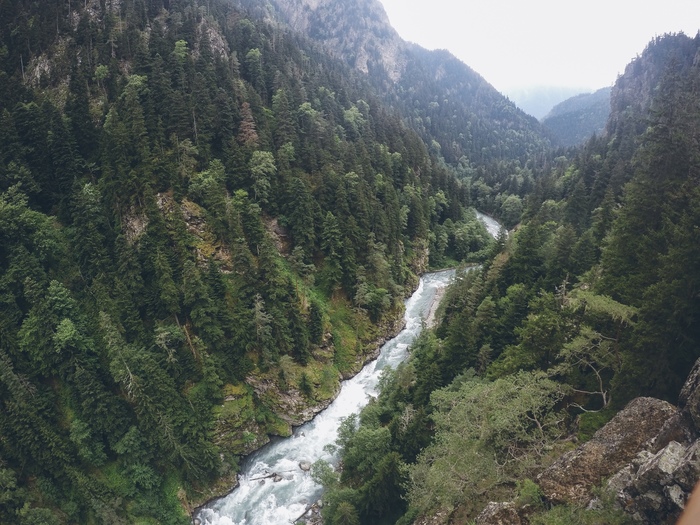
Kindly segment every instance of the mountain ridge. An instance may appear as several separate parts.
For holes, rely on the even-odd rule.
[[[557,104],[541,121],[544,126],[550,130],[558,143],[564,146],[573,146],[582,144],[595,134],[600,134],[605,131],[610,113],[610,104],[612,88],[602,88],[594,92],[579,94]]]
[[[434,139],[440,146],[442,155],[450,165],[456,166],[462,157],[478,162],[510,158],[534,152],[531,145],[537,143],[540,149],[548,148],[549,142],[539,122],[519,109],[477,73],[446,50],[429,51],[416,44],[405,42],[391,26],[383,8],[377,0],[365,0],[347,3],[336,0],[269,0],[288,25],[299,29],[348,63],[367,74],[379,92],[384,94],[386,101],[401,110],[404,115],[417,114],[407,122],[429,143]],[[462,133],[456,128],[454,120],[464,122],[471,133]],[[356,21],[364,29],[360,34],[355,30],[342,30]],[[500,135],[501,126],[510,132],[505,137]]]

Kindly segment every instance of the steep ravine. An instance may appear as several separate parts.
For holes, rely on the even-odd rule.
[[[417,290],[406,303],[405,327],[399,334],[384,345],[377,360],[371,361],[353,378],[344,382],[339,394],[329,407],[309,422],[296,429],[290,438],[278,439],[249,456],[244,462],[237,489],[224,498],[215,501],[196,511],[194,522],[207,524],[286,525],[302,516],[320,496],[322,488],[315,484],[308,473],[311,463],[319,459],[323,459],[332,463],[336,460],[335,455],[326,447],[335,441],[339,424],[346,417],[361,410],[371,396],[375,395],[379,379],[384,368],[397,366],[407,355],[408,347],[421,331],[425,320],[431,310],[441,288],[445,287],[455,273],[452,269],[422,276]]]
[[[435,313],[454,270],[447,270],[425,275],[421,278],[413,295],[406,302],[405,316],[394,320],[382,330],[383,336],[376,341],[375,351],[364,355],[363,369],[354,377],[347,375],[332,399],[311,405],[300,400],[296,404],[292,395],[288,396],[290,405],[305,405],[301,411],[296,411],[288,421],[291,426],[297,427],[290,438],[274,438],[270,445],[268,436],[244,461],[242,471],[237,477],[222,479],[215,490],[190,506],[195,523],[231,523],[230,514],[240,515],[238,506],[250,505],[249,500],[257,498],[257,508],[261,505],[273,514],[280,514],[280,523],[289,523],[290,519],[299,518],[303,512],[314,510],[313,505],[315,498],[308,497],[307,493],[320,494],[320,487],[316,486],[307,474],[301,481],[301,487],[297,487],[305,502],[291,511],[279,509],[272,491],[257,489],[269,498],[265,501],[260,501],[261,495],[251,495],[251,480],[260,483],[259,487],[284,487],[283,481],[293,481],[282,476],[282,472],[299,475],[300,463],[306,467],[312,458],[331,460],[335,459],[323,451],[324,446],[334,442],[340,418],[360,411],[371,395],[377,395],[375,390],[380,371],[387,366],[394,367],[407,356],[407,348],[424,326],[430,326],[434,321]],[[477,211],[477,218],[482,221],[491,235],[496,238],[501,228],[499,221]],[[291,441],[294,445],[304,444],[304,459],[297,463],[288,461],[291,456],[290,448],[283,444]],[[259,462],[260,458],[276,457],[277,451],[285,451],[286,456],[278,458],[281,463],[275,467]],[[315,429],[323,421],[331,422],[321,427],[322,440],[315,439],[307,427]],[[242,512],[246,523],[256,523],[255,518]],[[275,523],[269,512],[261,523]],[[305,454],[309,445],[313,448],[313,454]],[[362,391],[356,391],[356,383],[362,384]],[[264,390],[265,385],[258,385],[260,393]],[[352,403],[342,399],[350,395]]]

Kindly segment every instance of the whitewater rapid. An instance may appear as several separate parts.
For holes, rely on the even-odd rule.
[[[478,211],[476,211],[476,215],[479,220],[484,224],[488,232],[492,237],[497,238],[501,228],[501,224],[493,218]]]
[[[420,333],[439,289],[446,287],[455,275],[452,269],[423,275],[417,290],[405,303],[405,327],[398,335],[383,346],[377,359],[369,363],[353,378],[343,382],[338,396],[330,406],[309,422],[296,429],[291,437],[276,440],[246,458],[239,476],[239,486],[229,495],[212,502],[197,512],[195,518],[205,525],[289,525],[302,516],[309,506],[321,498],[322,488],[312,480],[310,473],[300,467],[300,463],[312,463],[320,459],[333,463],[337,461],[336,455],[323,448],[336,442],[338,426],[344,418],[360,411],[377,392],[377,387],[382,371],[387,367],[394,368],[407,357],[409,347]],[[276,472],[282,479],[275,482],[272,478],[266,477]]]

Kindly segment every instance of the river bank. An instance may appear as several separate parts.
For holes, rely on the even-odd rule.
[[[406,358],[408,348],[422,328],[431,310],[435,311],[442,295],[437,291],[446,287],[454,271],[423,275],[417,290],[406,303],[405,314],[400,325],[394,325],[394,331],[403,325],[399,334],[384,345],[378,360],[372,360],[374,352],[367,353],[367,359],[371,361],[353,378],[343,382],[341,390],[327,408],[302,427],[296,427],[291,437],[279,440],[249,455],[244,461],[237,490],[222,499],[211,501],[203,507],[194,509],[193,517],[207,524],[236,523],[245,519],[247,523],[286,523],[299,516],[320,497],[321,489],[299,465],[321,459],[333,461],[332,456],[324,449],[325,445],[334,443],[340,421],[351,413],[357,413],[366,403],[369,396],[375,395],[382,368],[396,366]],[[273,479],[269,479],[271,473],[281,473]],[[388,338],[386,331],[382,338]]]
[[[383,345],[403,330],[405,326],[404,311],[393,313],[390,319],[386,319],[382,325],[383,329],[378,337],[366,345],[366,351],[360,355],[354,364],[351,371],[341,374],[334,393],[330,398],[311,403],[297,390],[277,393],[285,400],[278,406],[286,407],[288,411],[284,417],[288,427],[287,437],[293,434],[294,429],[311,421],[321,412],[327,409],[336,398],[340,392],[343,381],[350,379],[360,372],[365,365],[377,358]],[[218,478],[215,482],[200,493],[199,497],[188,500],[183,496],[178,496],[188,515],[193,519],[193,523],[197,523],[196,517],[197,512],[214,501],[230,495],[239,486],[238,471]],[[255,378],[248,378],[247,382],[252,386],[258,397],[265,396],[274,386],[270,383],[262,382]],[[258,447],[241,456],[241,464],[245,463],[248,458],[269,444],[272,438],[285,436],[267,434],[260,437]]]
[[[363,352],[359,355],[351,370],[343,374],[333,394],[330,398],[311,403],[296,390],[278,394],[285,398],[280,407],[287,411],[285,419],[288,425],[288,435],[292,435],[295,429],[311,421],[320,413],[325,410],[337,399],[342,386],[342,382],[350,379],[357,375],[367,364],[377,359],[384,345],[394,338],[406,328],[405,307],[382,323],[377,337],[370,343],[366,345]],[[232,473],[220,478],[197,497],[188,501],[185,497],[180,498],[184,508],[196,524],[195,517],[200,510],[213,502],[229,495],[239,486],[239,472]],[[426,326],[433,322],[440,302],[444,296],[445,287],[439,287],[429,306],[429,312],[425,317]],[[254,378],[249,378],[249,382],[259,398],[265,397],[273,385],[268,383],[264,383]],[[249,458],[267,446],[272,436],[267,435],[258,441],[260,445],[242,457],[241,464],[245,464]],[[417,280],[414,294],[421,288],[421,281]]]

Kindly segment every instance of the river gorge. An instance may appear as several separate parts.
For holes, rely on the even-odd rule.
[[[444,270],[423,275],[415,292],[406,302],[404,315],[405,327],[398,335],[384,344],[377,359],[369,363],[354,377],[343,382],[340,393],[327,409],[317,415],[314,419],[299,427],[287,438],[277,438],[245,459],[239,477],[239,486],[227,496],[214,501],[197,511],[194,521],[206,525],[288,525],[302,517],[321,496],[323,488],[314,482],[309,471],[311,464],[318,460],[324,460],[332,464],[338,462],[331,446],[336,442],[338,426],[345,417],[359,412],[377,392],[378,383],[384,369],[397,367],[408,355],[408,349],[424,327],[443,291],[454,277],[455,270]],[[497,236],[500,224],[490,217],[477,213],[491,235]]]

